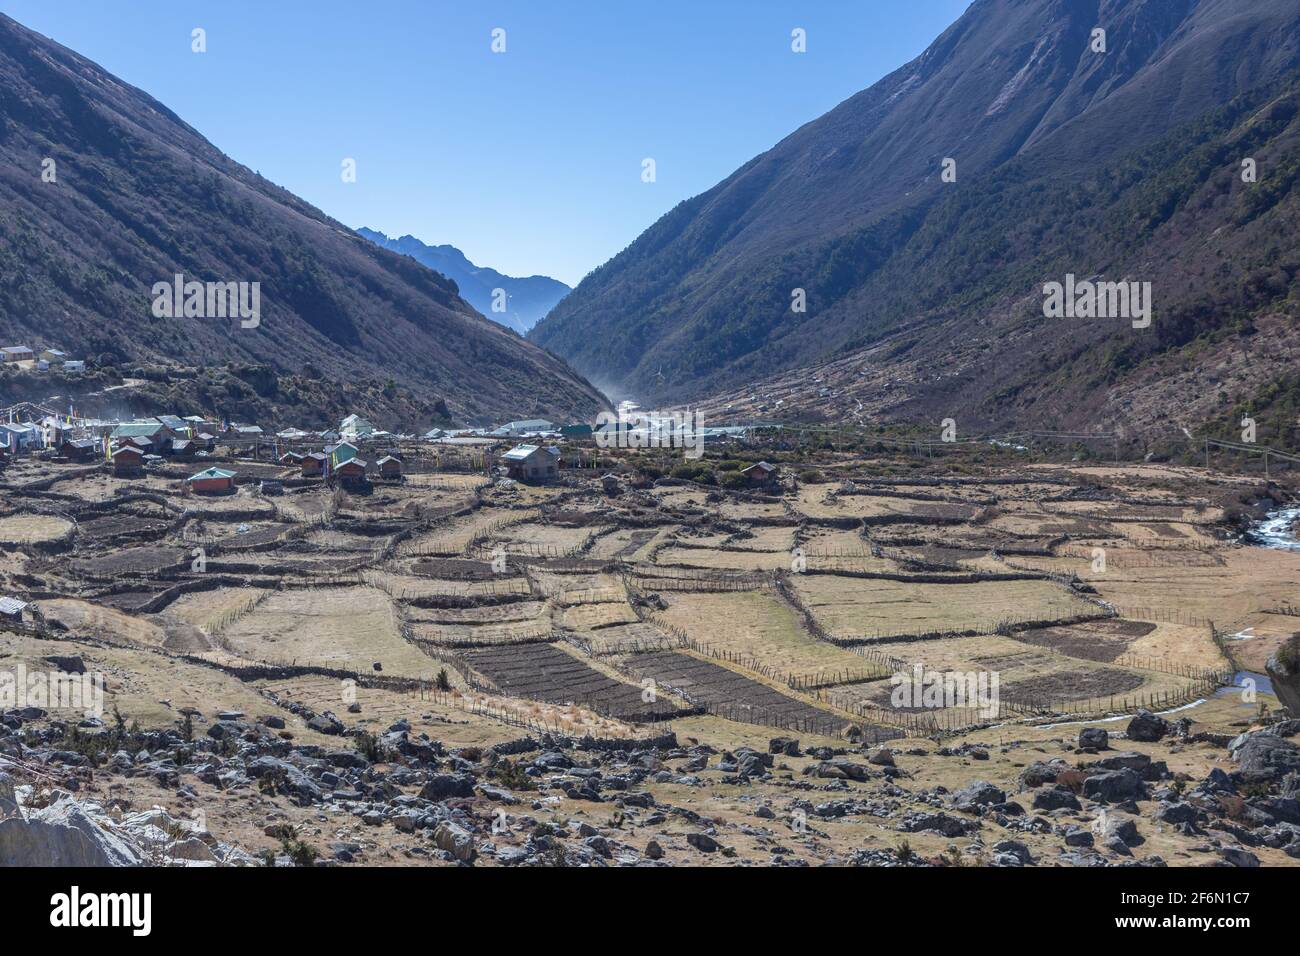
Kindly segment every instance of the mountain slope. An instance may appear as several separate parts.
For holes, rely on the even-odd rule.
[[[260,386],[263,407],[313,419],[325,393],[387,423],[420,425],[444,399],[454,418],[587,415],[605,404],[600,394],[561,361],[473,311],[449,281],[400,255],[380,249],[313,207],[228,158],[156,100],[116,79],[86,59],[0,15],[0,336],[9,342],[51,345],[110,364],[153,363],[211,368],[225,363],[272,370],[270,384]],[[261,283],[261,326],[247,329],[228,319],[155,318],[151,288],[179,273],[196,281]],[[245,396],[236,394],[192,393],[187,401],[232,411]],[[41,180],[45,158],[55,160],[56,182]]]
[[[565,284],[548,276],[510,277],[490,268],[475,265],[457,248],[448,244],[430,246],[409,235],[394,239],[380,232],[361,227],[356,230],[358,234],[382,247],[410,257],[454,281],[462,298],[482,314],[524,335],[572,290]],[[505,312],[493,310],[497,289],[505,290]]]
[[[1032,198],[1054,196],[1238,95],[1275,80],[1300,64],[1300,3],[1283,0],[979,0],[920,57],[791,135],[708,192],[679,205],[577,287],[529,337],[564,356],[616,398],[629,393],[643,401],[683,401],[745,390],[750,383],[861,350],[910,328],[934,328],[954,318],[976,322],[962,283],[946,272],[888,269],[919,239],[941,245],[950,234],[932,226],[957,194],[989,216],[996,212],[994,177],[1011,169]],[[1097,226],[1080,214],[1084,206],[1065,211],[1075,228],[1064,247],[1086,249]],[[910,354],[916,368],[937,366],[948,350],[940,338]],[[1092,53],[1089,34],[1099,24],[1107,29],[1107,53]],[[957,159],[957,183],[940,182],[943,158]],[[796,287],[807,292],[807,313],[791,312],[791,293]],[[993,290],[1024,297],[1033,285]],[[879,307],[881,295],[903,304],[892,310]],[[1018,347],[997,341],[987,345],[994,353]]]

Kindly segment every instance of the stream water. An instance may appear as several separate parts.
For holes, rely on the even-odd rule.
[[[1264,547],[1282,550],[1300,551],[1300,542],[1295,529],[1296,524],[1300,519],[1300,508],[1289,508],[1270,513],[1267,517],[1256,524],[1245,536],[1247,541]]]

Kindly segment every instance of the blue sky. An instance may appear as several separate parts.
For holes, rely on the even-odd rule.
[[[917,55],[965,9],[969,0],[802,0],[583,0],[501,2],[416,0],[0,0],[5,14],[83,54],[162,101],[230,156],[349,224],[458,246],[474,261],[513,275],[548,274],[571,284],[618,252],[675,203],[705,190],[789,133]],[[357,162],[357,182],[344,184],[339,171],[346,156]],[[206,29],[208,52],[191,53],[191,30]],[[807,31],[807,53],[791,53],[791,30]],[[657,182],[641,182],[642,159],[656,161]],[[491,53],[491,32],[505,29],[506,53]]]

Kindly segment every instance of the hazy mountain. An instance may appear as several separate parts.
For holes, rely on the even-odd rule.
[[[457,248],[448,244],[430,246],[409,235],[394,240],[381,232],[362,227],[357,229],[358,234],[383,247],[411,257],[454,281],[462,298],[484,315],[522,334],[526,333],[572,290],[566,284],[546,276],[510,277],[490,268],[475,265]],[[497,289],[504,289],[506,312],[493,310]]]
[[[59,45],[0,15],[0,339],[49,346],[115,364],[147,363],[196,366],[197,374],[179,377],[172,393],[193,406],[230,410],[252,407],[318,417],[350,405],[382,420],[393,418],[415,425],[429,420],[443,399],[455,417],[566,417],[600,409],[604,399],[563,362],[475,312],[446,278],[378,246],[224,155],[162,104]],[[151,289],[179,273],[198,282],[260,282],[261,318],[255,329],[227,319],[155,317]],[[226,365],[264,371],[224,381],[212,371]],[[42,179],[44,169],[53,169],[55,182]]]
[[[707,192],[679,205],[583,282],[530,334],[617,397],[626,392],[644,401],[680,401],[725,394],[733,407],[811,406],[823,414],[921,415],[951,405],[970,418],[1101,418],[1101,396],[1081,396],[1078,374],[1065,407],[1048,407],[1053,393],[1002,381],[1030,362],[1039,383],[1076,361],[1097,373],[1115,350],[1127,351],[1130,374],[1181,339],[1169,329],[1178,308],[1205,311],[1212,292],[1229,296],[1262,261],[1246,238],[1277,248],[1294,202],[1290,72],[1300,65],[1300,4],[1293,0],[979,0],[920,57],[800,129]],[[1043,322],[1041,285],[1067,271],[1084,278],[1100,273],[1152,280],[1166,329],[1153,336],[1122,327]],[[1248,191],[1238,177],[1241,147],[1261,150],[1259,190]],[[1294,275],[1284,269],[1278,294],[1247,297],[1254,315],[1294,290]],[[833,384],[797,370],[837,361],[854,371]],[[1163,141],[1176,130],[1187,130],[1203,153],[1191,171],[1187,144]],[[1200,321],[1197,334],[1242,317],[1217,314]],[[1186,255],[1215,280],[1193,280],[1183,274]],[[945,158],[956,159],[956,182],[940,180]],[[1272,83],[1278,106],[1265,96],[1235,100]],[[807,294],[807,312],[791,311],[794,289]],[[1091,49],[1096,27],[1106,30],[1106,52]],[[1090,373],[1094,389],[1117,386]],[[1074,355],[1069,342],[1099,346]],[[1271,120],[1260,126],[1252,116],[1261,108]],[[1231,102],[1230,116],[1210,117]]]

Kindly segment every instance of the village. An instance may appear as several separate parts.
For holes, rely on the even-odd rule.
[[[623,430],[526,418],[490,427],[397,434],[353,413],[325,431],[173,414],[112,422],[27,402],[4,411],[0,493],[0,673],[96,676],[103,694],[99,712],[9,696],[0,676],[0,770],[30,819],[55,819],[75,808],[143,861],[162,863],[597,865],[723,864],[1026,865],[1293,864],[1300,856],[1300,826],[1284,803],[1300,760],[1285,662],[1298,624],[1295,475],[1278,459],[1268,480],[1249,457],[1153,462],[995,442],[929,446],[878,432],[749,425],[682,428],[684,419],[619,408]],[[172,820],[163,841],[131,828],[149,806]],[[1267,518],[1283,545],[1264,547],[1242,531]],[[103,862],[97,850],[67,846],[70,862]],[[1227,743],[1254,740],[1268,760]]]

